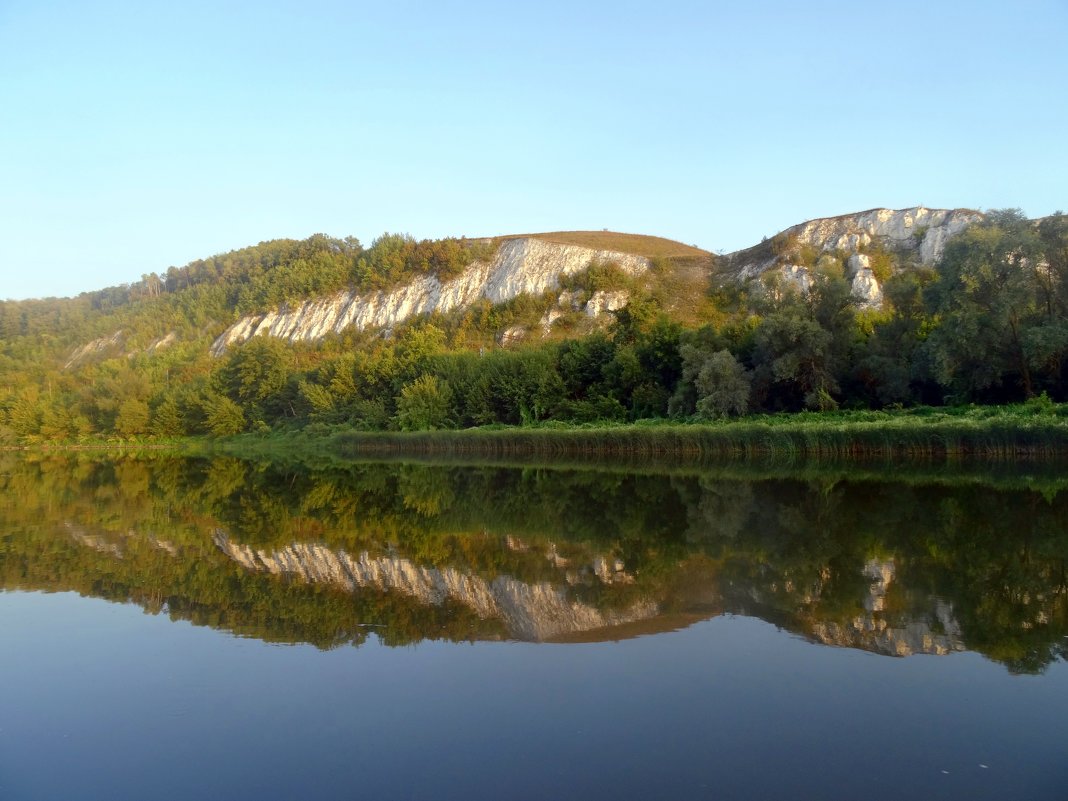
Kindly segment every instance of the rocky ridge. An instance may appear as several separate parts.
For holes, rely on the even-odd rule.
[[[778,275],[785,282],[805,291],[813,280],[810,267],[797,263],[796,257],[803,246],[814,248],[820,253],[841,254],[845,256],[846,277],[851,283],[853,295],[865,306],[875,308],[882,305],[882,288],[872,269],[871,257],[861,251],[874,244],[903,255],[916,264],[931,266],[940,259],[947,241],[959,232],[983,219],[981,212],[964,209],[946,210],[919,206],[900,210],[874,209],[859,213],[812,220],[786,229],[768,242],[725,255],[722,259],[726,272],[741,282],[753,281],[770,273]]]
[[[445,281],[429,275],[393,289],[363,293],[347,290],[248,315],[229,326],[209,347],[213,356],[222,356],[230,347],[262,334],[296,342],[313,342],[348,329],[377,329],[387,331],[415,316],[464,308],[483,298],[496,305],[524,294],[539,295],[559,288],[562,278],[578,274],[597,261],[614,263],[629,278],[647,274],[652,261],[641,255],[553,241],[534,235],[504,239],[491,259],[474,262],[458,277]],[[804,291],[813,281],[811,250],[840,259],[852,291],[863,307],[878,308],[882,303],[882,286],[874,271],[870,249],[875,245],[893,252],[901,265],[933,265],[940,257],[949,238],[985,218],[980,212],[964,209],[930,209],[922,206],[898,210],[882,209],[813,220],[788,228],[761,244],[716,258],[717,279],[747,283],[771,275]],[[599,290],[588,297],[581,292],[563,291],[534,328],[514,327],[497,333],[500,345],[511,345],[533,334],[548,334],[558,319],[577,312],[593,320],[624,307],[630,300],[628,292]],[[64,366],[68,370],[82,363],[125,351],[124,330],[82,345],[71,352]],[[142,349],[150,354],[175,343],[173,332]],[[703,273],[708,267],[703,264],[688,268]],[[808,260],[799,257],[808,248]]]
[[[362,294],[344,290],[328,297],[308,300],[299,305],[244,317],[221,334],[211,346],[211,354],[220,357],[228,348],[259,335],[268,335],[294,342],[311,342],[352,327],[361,330],[374,328],[390,329],[416,315],[447,312],[467,306],[484,297],[495,305],[524,294],[537,295],[557,288],[561,277],[577,274],[596,261],[615,263],[626,275],[639,275],[649,268],[648,258],[631,254],[544,241],[533,237],[505,239],[491,261],[475,261],[459,277],[443,282],[433,276],[424,276],[409,284],[394,289]]]
[[[108,336],[93,340],[75,349],[70,355],[62,368],[68,370],[89,359],[120,349],[124,343],[125,331],[119,330]]]
[[[125,350],[127,332],[123,330],[119,330],[110,335],[96,339],[78,347],[72,352],[63,366],[63,370],[69,370],[78,366],[84,362],[105,357],[125,354],[126,358],[131,358],[140,352],[149,353],[155,353],[178,342],[176,332],[170,332],[152,341],[142,350]]]

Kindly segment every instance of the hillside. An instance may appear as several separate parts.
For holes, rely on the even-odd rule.
[[[366,248],[352,237],[273,241],[142,276],[139,282],[63,299],[0,303],[0,441],[237,432],[320,422],[366,428],[428,428],[545,421],[631,420],[669,415],[705,417],[808,408],[1026,399],[1042,392],[1064,399],[1063,368],[1068,349],[1068,227],[1062,214],[1031,222],[1016,212],[918,209],[879,209],[800,223],[757,245],[723,256],[657,237],[598,230],[433,241],[386,234]]]
[[[312,341],[353,328],[357,330],[376,329],[389,330],[417,315],[442,314],[470,307],[482,299],[496,306],[523,296],[538,298],[561,288],[561,281],[577,276],[596,264],[613,264],[622,285],[624,279],[638,277],[650,269],[649,258],[610,250],[596,250],[572,244],[561,244],[534,237],[502,239],[491,257],[473,261],[452,278],[428,273],[396,288],[367,292],[345,290],[324,298],[314,298],[297,305],[287,305],[263,314],[244,317],[224,332],[212,345],[212,354],[220,355],[235,344],[258,335],[268,335],[292,341]],[[596,289],[586,297],[560,296],[547,305],[541,324],[545,329],[568,311],[581,310],[591,317],[623,306],[623,294],[609,294],[606,289]]]
[[[709,259],[712,254],[697,247],[661,237],[603,231],[571,231],[513,235],[498,239],[533,238],[556,243],[574,245],[587,248],[641,256],[652,259],[660,258],[673,259]]]
[[[720,267],[724,274],[738,281],[746,281],[774,275],[803,289],[809,285],[821,258],[836,260],[835,269],[843,269],[855,296],[866,306],[878,308],[883,304],[881,285],[894,271],[911,267],[931,267],[940,260],[946,244],[953,236],[985,219],[981,213],[968,209],[938,210],[917,207],[897,210],[873,209],[858,213],[811,220],[791,227],[760,244],[728,254],[721,259]]]

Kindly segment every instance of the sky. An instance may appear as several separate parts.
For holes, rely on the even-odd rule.
[[[269,239],[356,235],[366,246],[387,230],[428,238],[601,228],[664,236],[715,251],[735,251],[800,221],[877,207],[1020,208],[1035,218],[1068,207],[1068,0],[901,2],[604,2],[270,2],[0,0],[0,298],[64,296],[141,279],[141,275]]]

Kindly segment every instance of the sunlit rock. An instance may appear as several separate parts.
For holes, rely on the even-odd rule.
[[[611,291],[601,290],[593,293],[585,306],[585,314],[589,317],[597,317],[605,313],[621,309],[627,305],[629,298],[629,293],[623,290]]]
[[[788,284],[806,292],[812,279],[809,269],[791,261],[798,249],[809,247],[820,253],[837,254],[847,257],[847,274],[853,294],[863,307],[880,308],[883,300],[881,287],[871,268],[870,258],[859,251],[876,244],[913,263],[929,266],[939,261],[949,238],[983,219],[982,213],[964,209],[929,209],[921,206],[902,210],[878,209],[836,217],[816,219],[784,230],[769,243],[728,254],[721,258],[722,267],[739,282],[750,282],[774,270]],[[780,251],[770,245],[780,242]]]
[[[325,298],[311,299],[292,308],[286,306],[260,314],[244,317],[221,334],[211,346],[212,354],[218,356],[234,345],[258,335],[267,335],[293,341],[311,342],[348,329],[391,328],[416,315],[447,312],[468,306],[483,297],[496,305],[524,294],[538,295],[558,287],[560,277],[577,274],[594,262],[612,262],[626,275],[639,275],[648,269],[649,260],[641,256],[556,243],[528,237],[504,240],[492,261],[472,263],[460,276],[443,283],[433,276],[424,276],[392,290],[360,294],[350,291],[342,291]]]

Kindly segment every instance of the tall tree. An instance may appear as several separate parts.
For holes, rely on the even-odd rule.
[[[942,383],[965,395],[973,396],[1006,383],[1010,384],[1010,393],[1030,397],[1035,393],[1032,369],[1025,345],[1027,330],[1040,322],[1042,315],[1040,265],[1043,261],[1042,243],[1034,228],[1018,210],[991,212],[983,223],[968,228],[948,243],[938,268],[939,278],[930,295],[940,323],[928,339],[928,349],[936,375]]]

